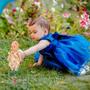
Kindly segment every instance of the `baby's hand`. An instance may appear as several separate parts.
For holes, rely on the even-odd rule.
[[[34,63],[33,66],[34,67],[40,66],[41,65],[37,62],[38,63]]]
[[[25,55],[24,50],[23,52],[20,48],[17,52],[18,52],[20,58],[23,59],[25,58]]]

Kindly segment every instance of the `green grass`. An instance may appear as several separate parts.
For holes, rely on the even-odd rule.
[[[11,43],[13,39],[4,39],[0,40],[0,90],[90,90],[90,75],[87,75],[79,77],[74,76],[68,73],[64,73],[53,70],[49,70],[43,67],[33,68],[29,68],[29,64],[32,63],[34,63],[33,59],[33,55],[26,57],[22,64],[17,72],[14,72],[10,71],[9,67],[8,66],[7,58],[7,54],[9,50],[10,46],[10,42]],[[24,49],[29,47],[33,45],[35,43],[26,38],[21,38],[16,40],[20,41],[19,42],[21,46],[19,47],[23,49]]]

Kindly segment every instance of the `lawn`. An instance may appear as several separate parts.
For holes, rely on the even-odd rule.
[[[33,60],[33,55],[30,56],[25,58],[25,59],[21,65],[18,71],[16,72],[14,72],[10,71],[10,70],[8,66],[7,58],[7,54],[9,50],[10,46],[10,43],[14,40],[12,39],[0,39],[0,90],[90,90],[90,74],[83,76],[78,77],[70,74],[68,73],[63,73],[59,71],[51,70],[44,68],[45,67],[32,68],[28,67],[30,66],[30,64],[34,63]],[[25,49],[33,45],[36,42],[32,42],[30,39],[23,37],[24,38],[20,38],[16,39],[18,40],[20,44],[20,48]]]

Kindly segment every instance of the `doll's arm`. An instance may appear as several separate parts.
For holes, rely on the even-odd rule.
[[[45,48],[50,44],[50,42],[46,40],[41,40],[39,43],[32,47],[24,51],[23,52],[24,57],[32,54]]]
[[[34,63],[33,66],[40,66],[43,62],[43,55],[40,54],[38,62]]]

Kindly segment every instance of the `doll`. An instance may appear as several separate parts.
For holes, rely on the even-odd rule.
[[[12,71],[17,71],[19,67],[22,60],[22,59],[19,54],[18,52],[19,48],[19,43],[17,41],[13,41],[11,45],[10,52],[8,54],[8,58],[7,59],[9,63],[9,66]]]

